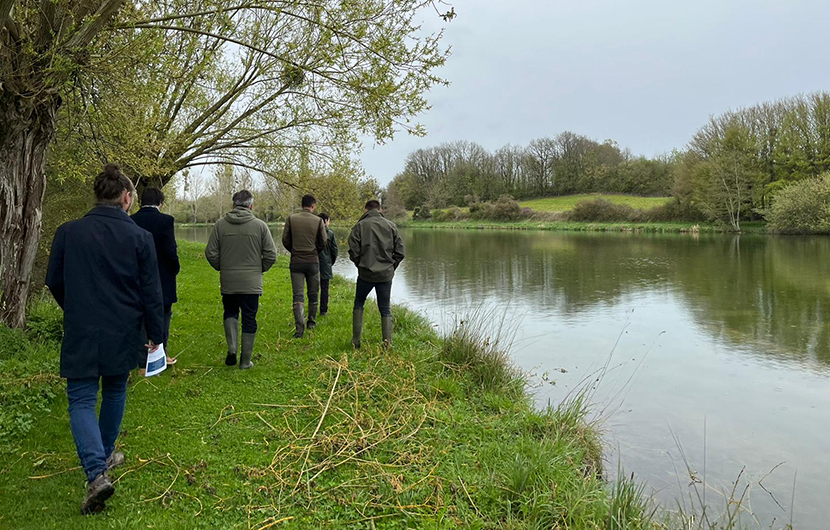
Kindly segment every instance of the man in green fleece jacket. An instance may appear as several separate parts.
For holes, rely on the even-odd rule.
[[[302,211],[289,216],[285,224],[281,243],[291,255],[290,271],[293,293],[293,309],[295,321],[295,338],[302,338],[306,328],[313,329],[316,325],[320,279],[319,252],[325,249],[328,239],[326,230],[322,219],[313,213],[317,202],[313,195],[308,194],[302,197]],[[306,324],[303,312],[304,308],[303,288],[307,285],[308,298],[308,320]]]
[[[230,367],[237,363],[238,330],[240,308],[242,315],[242,350],[238,368],[247,369],[253,366],[251,360],[257,327],[256,316],[260,297],[263,291],[263,274],[276,263],[277,253],[270,231],[265,223],[252,214],[253,196],[248,190],[241,190],[232,196],[234,208],[215,224],[204,253],[211,266],[219,272],[224,312],[224,325],[228,351],[225,363]]]
[[[395,224],[383,216],[380,203],[376,200],[369,200],[365,206],[365,213],[353,228],[349,240],[349,257],[358,269],[358,275],[353,313],[353,334],[352,343],[355,348],[360,348],[363,323],[364,306],[369,293],[374,289],[376,293],[378,306],[381,316],[383,347],[390,347],[392,343],[391,287],[395,271],[405,257],[403,244]]]

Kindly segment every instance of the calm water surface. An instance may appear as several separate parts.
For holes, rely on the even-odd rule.
[[[749,485],[748,503],[764,528],[793,521],[796,528],[821,529],[830,527],[830,243],[830,238],[706,235],[670,235],[402,229],[408,255],[395,278],[392,300],[423,312],[441,326],[475,304],[505,310],[519,328],[512,354],[517,364],[535,374],[534,396],[539,404],[556,403],[597,375],[608,361],[608,370],[594,394],[595,414],[603,420],[609,470],[623,469],[648,485],[664,505],[690,504],[691,478],[680,450],[699,479],[707,478],[707,502],[720,512],[725,503],[719,492],[730,491],[737,479],[739,494]],[[206,241],[209,228],[180,229],[180,238]],[[337,273],[354,278],[354,268],[344,259],[335,266]]]

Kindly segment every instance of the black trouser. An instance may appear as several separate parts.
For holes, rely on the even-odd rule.
[[[240,308],[242,315],[242,333],[256,333],[257,327],[256,314],[257,316],[260,294],[223,294],[222,298],[224,310],[224,319],[233,318],[239,318]]]
[[[319,284],[319,263],[291,263],[290,269],[294,303],[304,303],[304,297],[303,290],[307,285],[307,290],[309,306],[316,306],[318,302]]]
[[[324,279],[320,278],[320,313],[323,314],[327,313],[328,309],[330,279]]]
[[[376,293],[378,308],[382,317],[392,317],[391,306],[391,295],[392,281],[384,282],[368,282],[358,278],[356,285],[356,292],[355,296],[354,309],[363,309],[367,298],[370,292],[374,289]]]
[[[172,305],[164,306],[164,314],[163,341],[162,343],[169,358],[168,344],[170,328],[172,316]],[[139,363],[139,368],[146,368],[148,352],[146,347],[144,345],[148,343],[148,339],[145,328],[142,322],[141,333],[142,342],[140,346]]]

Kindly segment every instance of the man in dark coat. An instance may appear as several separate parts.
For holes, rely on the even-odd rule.
[[[166,353],[168,351],[167,364],[175,364],[176,360],[170,357],[168,348],[169,334],[172,315],[172,304],[177,302],[176,277],[180,270],[180,264],[178,256],[173,217],[160,211],[164,201],[164,195],[162,191],[156,188],[146,188],[141,196],[141,207],[139,211],[132,215],[132,219],[138,226],[151,233],[153,237],[157,257],[162,290],[164,313],[164,332],[163,343]],[[142,354],[139,358],[139,367],[143,369],[146,365],[146,349],[141,347]]]
[[[106,501],[115,491],[107,473],[108,469],[124,462],[124,455],[114,450],[126,404],[126,389],[129,372],[137,366],[137,345],[141,340],[141,326],[145,326],[149,340],[147,347],[154,351],[163,339],[163,318],[162,295],[154,243],[151,234],[137,226],[127,214],[133,202],[134,187],[115,165],[107,165],[95,180],[94,187],[98,205],[82,218],[62,225],[56,231],[50,255],[46,283],[64,313],[64,335],[61,352],[60,373],[67,381],[70,425],[80,461],[88,479],[87,495],[81,507],[83,514],[101,511]],[[96,407],[100,379],[102,398],[100,414],[96,418]]]
[[[384,347],[390,347],[392,343],[392,328],[391,295],[392,281],[396,270],[405,257],[404,247],[395,224],[383,216],[380,203],[376,200],[369,200],[365,206],[365,213],[353,228],[349,238],[349,257],[358,269],[353,315],[353,334],[352,343],[355,348],[360,348],[365,301],[372,290],[376,292],[378,306],[381,316],[382,338]]]
[[[319,252],[320,282],[320,316],[326,316],[328,309],[330,280],[334,277],[332,267],[337,260],[339,249],[334,232],[329,228],[330,224],[330,216],[326,213],[322,213],[318,216],[323,220],[327,236],[327,243],[324,249]]]

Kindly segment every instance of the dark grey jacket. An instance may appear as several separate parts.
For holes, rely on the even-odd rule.
[[[362,216],[351,232],[349,239],[349,256],[352,262],[357,266],[359,279],[377,284],[393,280],[395,270],[405,257],[404,246],[395,224],[387,219],[378,210],[371,210]]]
[[[333,278],[332,266],[336,261],[338,256],[339,250],[334,232],[330,229],[326,227],[326,231],[328,239],[326,246],[319,254],[320,278],[329,280]]]
[[[268,226],[262,221],[256,218],[248,207],[236,207],[215,224],[205,251],[205,256],[212,267],[220,272],[221,294],[263,294],[263,274],[273,266],[277,257],[276,249]]]

